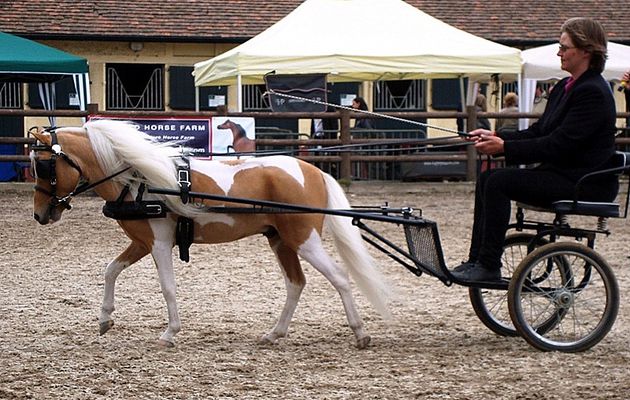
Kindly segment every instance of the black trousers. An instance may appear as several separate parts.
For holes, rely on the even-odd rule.
[[[491,269],[500,268],[504,241],[511,214],[511,200],[537,206],[545,207],[558,200],[573,199],[575,182],[553,171],[537,169],[504,168],[485,171],[480,175],[476,185],[473,229],[469,254],[469,261],[478,261],[485,267]],[[613,201],[617,193],[618,186],[615,178],[594,182],[584,187],[581,193],[580,199],[594,201]]]

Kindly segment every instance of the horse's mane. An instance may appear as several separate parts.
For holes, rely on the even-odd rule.
[[[239,124],[235,124],[236,127],[238,131],[238,133],[237,137],[240,138],[247,138],[247,133],[245,129]]]
[[[152,187],[178,190],[179,186],[176,177],[176,169],[173,159],[181,156],[179,149],[171,144],[158,143],[154,138],[136,129],[134,125],[126,121],[106,120],[94,120],[88,122],[84,125],[91,143],[92,148],[101,167],[107,175],[116,173],[127,166],[132,167],[129,171],[112,178],[123,184],[130,184],[136,182],[143,182]],[[183,205],[177,196],[166,196],[166,200],[172,210],[183,215],[190,215],[195,213],[192,207]]]

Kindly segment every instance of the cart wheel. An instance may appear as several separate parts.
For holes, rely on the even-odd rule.
[[[469,287],[469,297],[473,308],[476,314],[483,324],[498,335],[505,336],[517,336],[518,333],[511,320],[507,303],[507,290],[499,289],[490,289],[474,287]],[[502,270],[504,276],[511,276],[521,262],[527,255],[527,247],[535,235],[531,233],[515,233],[507,236],[505,240],[502,258]],[[545,239],[540,239],[537,247],[549,242]]]
[[[577,352],[587,350],[602,340],[612,327],[617,315],[619,304],[619,291],[616,279],[610,267],[598,253],[583,244],[572,242],[556,242],[540,247],[529,254],[515,271],[508,289],[508,301],[509,311],[514,325],[523,338],[534,347],[543,351]],[[555,322],[546,324],[543,329],[537,329],[541,320]]]

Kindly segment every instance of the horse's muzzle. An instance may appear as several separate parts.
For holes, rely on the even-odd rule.
[[[60,220],[62,211],[58,207],[54,207],[50,206],[42,213],[38,212],[34,212],[33,216],[36,221],[41,225],[45,225],[56,222],[56,221]]]
[[[46,225],[49,221],[48,213],[45,217],[40,216],[38,213],[34,213],[33,216],[36,221],[41,225]]]

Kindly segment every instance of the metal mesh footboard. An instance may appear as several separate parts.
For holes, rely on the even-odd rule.
[[[404,230],[409,252],[413,256],[416,266],[428,273],[435,276],[444,281],[450,280],[445,274],[444,270],[446,269],[444,258],[440,242],[437,225],[434,221],[422,220],[408,221],[414,223],[405,223]]]

